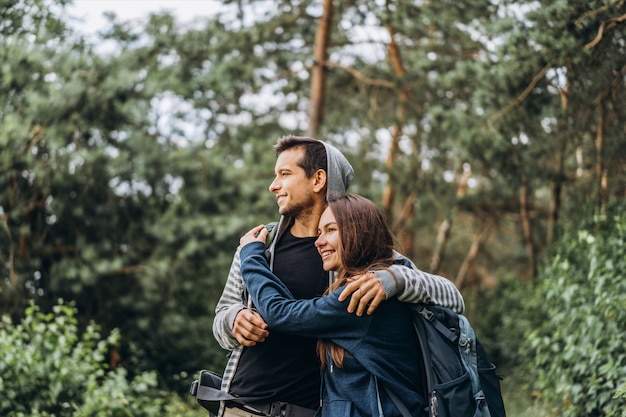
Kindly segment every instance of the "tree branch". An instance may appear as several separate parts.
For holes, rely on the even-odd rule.
[[[620,72],[616,74],[609,87],[609,88],[597,96],[594,100],[594,104],[599,105],[610,93],[616,89],[626,75],[626,65],[624,65],[620,71]]]
[[[589,11],[585,13],[584,13],[574,21],[574,24],[577,25],[577,26],[581,24],[583,20],[590,16],[594,16],[607,11],[610,5],[606,5],[598,9]],[[617,3],[615,8],[618,9],[623,6],[624,0],[621,0],[616,2]]]
[[[383,80],[379,80],[370,78],[356,70],[352,68],[343,66],[339,64],[328,61],[324,61],[323,65],[330,68],[331,67],[342,69],[350,74],[356,79],[365,83],[365,84],[392,89],[394,88],[394,84],[391,82]]]
[[[536,86],[538,83],[553,66],[554,62],[549,62],[541,71],[534,76],[530,83],[527,87],[513,102],[508,105],[503,109],[492,116],[489,121],[490,125],[497,120],[509,112],[514,108],[524,101],[530,93]]]
[[[454,282],[457,288],[462,288],[466,279],[471,272],[480,251],[480,248],[487,239],[494,225],[491,221],[487,221],[482,227],[474,236],[472,243],[461,266]]]
[[[626,14],[622,15],[622,16],[608,20],[607,22],[603,22],[601,23],[596,36],[593,40],[584,46],[585,49],[590,49],[594,47],[603,39],[604,33],[616,27],[619,23],[623,23],[626,19]]]

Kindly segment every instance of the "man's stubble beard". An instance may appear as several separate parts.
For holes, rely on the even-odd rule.
[[[286,216],[291,217],[296,219],[301,218],[307,216],[312,213],[314,205],[314,200],[312,196],[308,196],[306,200],[299,203],[288,205],[284,209],[279,211],[280,214]]]

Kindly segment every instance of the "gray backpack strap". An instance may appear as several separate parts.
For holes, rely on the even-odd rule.
[[[412,416],[408,409],[402,401],[390,390],[385,386],[383,384],[383,387],[398,409],[402,415],[404,417],[412,417]]]
[[[477,356],[476,345],[477,347],[476,337],[474,331],[469,323],[468,319],[464,315],[459,315],[459,328],[460,332],[459,339],[459,343],[460,357],[470,374],[475,402],[477,407],[475,417],[490,417],[490,413],[480,382],[478,373]]]
[[[279,222],[270,222],[264,225],[267,230],[268,230],[268,234],[266,238],[265,245],[265,255],[268,260],[269,258],[269,248],[273,241],[276,235],[278,227]],[[245,303],[248,308],[253,308],[252,300],[249,296],[247,288],[246,289],[244,285],[243,292],[243,296]]]
[[[377,398],[379,411],[379,415],[384,416],[381,403],[379,391],[380,387],[378,386],[382,385],[385,391],[389,396],[392,400],[402,415],[404,417],[412,417],[412,416],[408,409],[399,397],[396,395],[383,384],[380,384],[377,378],[374,376],[376,387]]]
[[[271,244],[275,237],[277,230],[278,222],[270,222],[265,225],[265,227],[268,231],[268,233],[265,245],[267,249]]]

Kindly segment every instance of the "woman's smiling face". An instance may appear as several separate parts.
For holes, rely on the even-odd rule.
[[[318,229],[319,235],[315,243],[315,245],[322,259],[323,264],[323,268],[325,271],[336,270],[341,266],[341,238],[335,217],[330,208],[327,207],[322,214],[319,223]]]

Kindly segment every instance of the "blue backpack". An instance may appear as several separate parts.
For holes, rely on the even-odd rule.
[[[476,337],[474,332],[466,317],[447,308],[433,305],[414,304],[409,306],[412,312],[414,325],[417,333],[419,355],[422,359],[422,375],[416,376],[421,378],[424,389],[424,397],[427,401],[427,409],[424,415],[430,417],[506,417],[500,386],[500,378],[496,373],[496,366],[488,360],[488,356]],[[407,408],[398,397],[385,387],[385,389],[404,417],[412,417]]]

